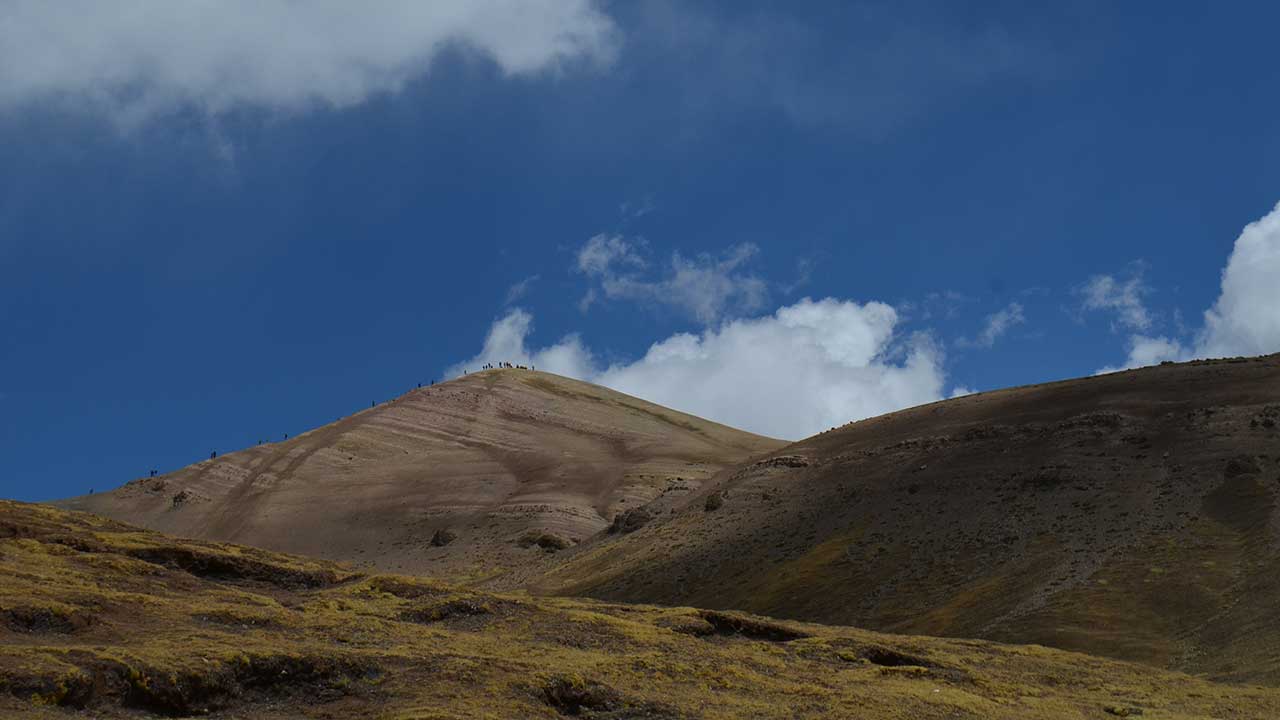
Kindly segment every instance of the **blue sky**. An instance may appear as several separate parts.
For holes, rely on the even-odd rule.
[[[555,1],[459,3],[225,3],[200,7],[124,0],[115,6],[3,2],[0,6],[0,135],[0,495],[31,500],[78,494],[316,426],[483,360],[525,360],[758,431],[795,438],[840,422],[962,392],[1052,380],[1167,359],[1280,351],[1280,107],[1272,42],[1280,13],[1272,4],[1082,3],[1047,10],[1022,3],[760,3]]]

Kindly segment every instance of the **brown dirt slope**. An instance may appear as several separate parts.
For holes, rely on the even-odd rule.
[[[609,599],[732,608],[807,621],[853,625],[885,631],[1036,643],[1238,680],[1280,682],[1280,385],[1280,356],[1171,365],[958,398],[844,426],[781,449],[774,457],[727,472],[661,522],[581,548],[536,586],[536,590]]]
[[[116,490],[56,503],[183,536],[240,543],[323,558],[363,562],[388,570],[446,576],[452,579],[518,584],[517,574],[550,560],[544,550],[566,546],[606,528],[615,515],[637,505],[687,494],[720,469],[784,444],[678,412],[600,387],[545,373],[523,370],[490,370],[416,391],[284,442],[261,445],[196,464],[161,477],[136,480]]]
[[[231,545],[175,539],[90,515],[0,500],[0,717],[25,718],[196,716],[264,720],[367,717],[422,720],[575,717],[605,719],[828,718],[988,720],[1129,717],[1164,719],[1280,717],[1280,689],[1218,684],[1180,674],[1039,647],[900,636],[785,622],[740,614],[474,592],[410,576],[366,575],[343,566]]]

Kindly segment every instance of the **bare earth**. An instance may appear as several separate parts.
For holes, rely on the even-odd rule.
[[[782,442],[746,433],[596,386],[545,373],[515,369],[482,371],[444,384],[415,390],[397,399],[281,443],[266,444],[196,464],[167,475],[132,482],[111,492],[69,499],[57,505],[92,512],[182,536],[238,543],[373,566],[385,570],[514,585],[533,567],[548,561],[542,546],[575,544],[604,530],[616,514],[646,503],[668,504],[691,493],[719,470],[781,446]],[[446,530],[457,535],[447,546],[432,545],[435,532]]]

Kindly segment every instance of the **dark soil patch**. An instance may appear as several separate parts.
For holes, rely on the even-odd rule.
[[[27,634],[71,634],[86,629],[98,623],[98,617],[88,612],[76,610],[70,611],[46,607],[21,606],[0,609],[0,624],[12,631]]]
[[[867,646],[857,653],[858,657],[874,664],[884,667],[917,667],[934,668],[939,667],[936,663],[921,657],[912,655],[882,646]]]
[[[562,716],[590,718],[596,720],[680,720],[681,714],[673,708],[659,703],[629,699],[614,689],[595,681],[561,677],[552,679],[540,688],[537,693],[542,701]]]
[[[1245,475],[1251,475],[1261,473],[1261,468],[1254,457],[1246,455],[1240,455],[1229,459],[1224,469],[1224,477],[1229,479]]]
[[[294,704],[312,704],[330,701],[365,689],[383,674],[381,668],[368,659],[276,655],[248,657],[210,664],[198,670],[191,668],[136,667],[114,660],[74,652],[67,657],[80,669],[78,673],[56,677],[0,677],[0,686],[15,696],[61,706],[84,708],[96,705],[117,705],[171,717],[201,714],[232,706],[264,701],[285,699]]]
[[[251,581],[264,582],[288,590],[323,588],[335,585],[344,580],[331,570],[309,570],[282,566],[258,561],[245,557],[203,552],[192,548],[167,546],[126,550],[127,555],[146,562],[182,570],[197,577],[220,581]]]
[[[403,612],[400,617],[405,621],[424,624],[439,622],[453,618],[483,616],[493,612],[489,605],[470,599],[453,599],[441,602],[424,604],[413,607]]]
[[[810,637],[810,634],[781,624],[734,613],[707,610],[699,611],[699,616],[709,624],[718,635],[739,636],[754,640],[777,642],[785,642]]]

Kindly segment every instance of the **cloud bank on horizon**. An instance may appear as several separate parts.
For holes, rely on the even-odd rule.
[[[173,2],[166,0],[66,1],[14,0],[6,3],[0,29],[0,109],[47,103],[102,111],[123,124],[136,124],[162,113],[188,108],[215,114],[243,108],[291,111],[316,106],[347,107],[380,93],[393,92],[427,71],[440,52],[453,49],[491,59],[506,75],[525,75],[551,70],[572,62],[610,63],[617,50],[620,33],[593,0],[386,0],[375,5],[324,0],[303,3],[278,0],[236,0]]]
[[[1205,311],[1203,325],[1188,337],[1146,334],[1153,323],[1140,298],[1145,292],[1140,275],[1122,283],[1109,276],[1095,276],[1085,287],[1085,309],[1111,309],[1117,311],[1119,324],[1133,331],[1127,340],[1128,355],[1123,365],[1103,367],[1098,374],[1158,364],[1164,361],[1183,361],[1192,359],[1258,355],[1280,351],[1280,250],[1280,203],[1269,214],[1245,227],[1237,239],[1222,275],[1220,294],[1213,306]]]

